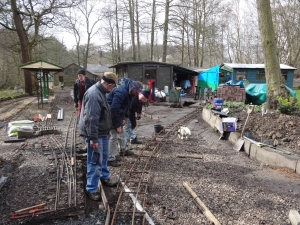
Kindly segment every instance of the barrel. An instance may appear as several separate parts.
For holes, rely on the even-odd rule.
[[[222,108],[223,103],[223,99],[221,98],[214,98],[213,101],[213,108],[220,109]]]
[[[160,131],[164,129],[164,126],[160,125],[161,124],[158,124],[154,125],[154,131],[156,134],[160,132]]]

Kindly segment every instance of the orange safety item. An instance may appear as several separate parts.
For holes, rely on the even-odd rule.
[[[33,120],[35,121],[33,122],[38,122],[40,120],[38,115],[34,115]]]

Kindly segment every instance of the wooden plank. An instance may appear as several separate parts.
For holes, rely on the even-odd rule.
[[[181,158],[192,158],[199,159],[203,159],[203,156],[198,154],[186,155],[188,154],[177,154],[176,157]]]
[[[40,209],[45,207],[46,205],[46,203],[43,203],[29,207],[25,208],[15,211],[15,214],[24,213],[24,212],[28,212],[32,209]]]
[[[207,218],[208,219],[212,222],[215,224],[213,225],[221,225],[220,223],[210,211],[205,205],[199,198],[192,189],[188,186],[187,182],[183,182],[183,185],[192,196],[195,201],[196,201],[197,205],[203,213]]]

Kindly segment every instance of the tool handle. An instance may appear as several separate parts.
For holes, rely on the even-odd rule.
[[[248,113],[245,123],[242,129],[241,136],[242,137],[243,137],[243,133],[248,120],[250,113]]]

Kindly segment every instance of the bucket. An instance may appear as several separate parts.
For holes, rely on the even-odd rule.
[[[213,101],[213,108],[220,109],[222,109],[223,101],[223,99],[219,98],[214,98]]]
[[[158,124],[154,125],[154,131],[156,134],[160,132],[160,131],[164,129],[164,126],[160,125],[161,124]]]
[[[169,90],[168,86],[164,86],[164,92],[167,94],[165,95],[169,95]]]

